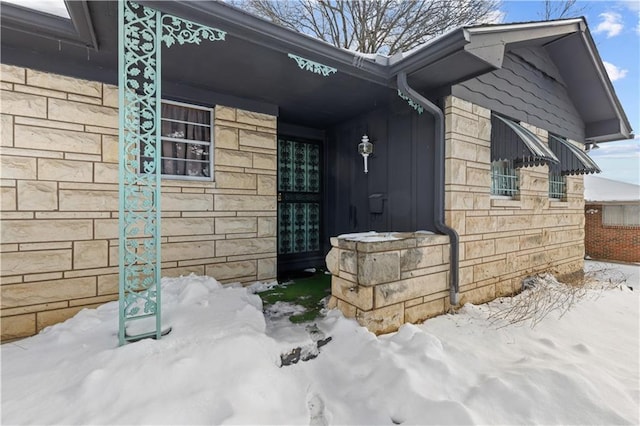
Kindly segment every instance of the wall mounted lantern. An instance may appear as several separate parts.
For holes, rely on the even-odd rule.
[[[373,153],[373,144],[369,140],[368,136],[366,134],[362,136],[361,142],[358,146],[358,152],[363,156],[364,162],[364,173],[368,173],[368,159],[369,155]]]

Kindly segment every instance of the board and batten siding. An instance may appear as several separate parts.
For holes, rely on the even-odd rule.
[[[584,123],[570,98],[565,84],[558,70],[543,47],[522,47],[506,52],[502,68],[492,72],[458,84],[452,87],[452,95],[491,110],[573,140],[584,141]]]
[[[116,87],[97,82],[76,79],[3,64],[0,69],[1,90],[0,189],[0,255],[1,337],[3,341],[33,335],[47,326],[67,319],[85,307],[93,307],[118,298],[118,99]],[[274,279],[276,275],[276,117],[218,105],[215,109],[215,181],[162,180],[162,276],[176,276],[192,273],[212,276],[223,282],[249,282]]]

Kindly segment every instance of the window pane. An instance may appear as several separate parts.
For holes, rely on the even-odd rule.
[[[611,225],[613,226],[618,225],[622,225],[624,221],[624,206],[603,206],[603,225]]]

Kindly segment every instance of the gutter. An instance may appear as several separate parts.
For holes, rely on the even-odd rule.
[[[441,109],[413,89],[408,85],[406,72],[400,72],[397,76],[397,85],[399,90],[410,97],[427,111],[433,115],[436,123],[434,135],[435,139],[435,180],[434,209],[434,225],[439,233],[450,236],[450,272],[449,276],[450,280],[450,304],[454,306],[459,304],[459,237],[457,232],[452,228],[445,224],[444,217],[444,196],[445,190],[444,186],[445,176],[444,172],[445,154],[445,141],[444,132],[445,122],[444,115]]]

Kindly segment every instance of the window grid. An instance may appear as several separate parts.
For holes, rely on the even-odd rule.
[[[201,121],[189,120],[182,120],[165,116],[164,112],[165,108],[161,108],[163,112],[161,119],[161,123],[175,123],[168,127],[180,127],[183,131],[168,131],[164,129],[160,138],[161,157],[159,166],[162,172],[162,179],[169,179],[211,181],[213,176],[213,156],[214,112],[213,108],[173,101],[162,100],[163,107],[170,106],[176,106],[188,110],[205,112],[201,117]],[[196,128],[203,129],[199,132],[209,136],[202,139],[190,138],[188,133],[194,134]],[[148,158],[141,155],[144,150],[143,145],[140,156],[141,164]],[[189,131],[189,127],[193,127],[193,131]]]
[[[640,226],[640,205],[605,205],[603,208],[602,221],[604,226],[617,226],[636,227]]]
[[[566,176],[551,173],[549,176],[549,198],[558,199],[564,199],[566,196]]]
[[[491,195],[514,197],[518,192],[519,188],[519,184],[517,172],[508,161],[494,161],[492,163]]]

